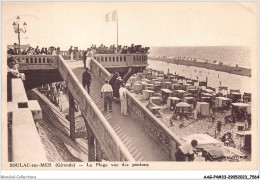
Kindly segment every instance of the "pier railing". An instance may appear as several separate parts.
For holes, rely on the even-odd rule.
[[[78,104],[82,113],[94,134],[99,143],[109,159],[109,160],[114,161],[134,161],[134,159],[128,151],[124,145],[105,118],[96,105],[92,100],[75,75],[72,71],[66,64],[64,60],[59,54],[58,69],[63,79],[66,83],[67,87]],[[102,67],[100,67],[100,77],[104,76]]]
[[[58,67],[57,60],[58,56],[48,55],[16,55],[15,57],[17,58],[19,65],[19,70],[30,70],[47,69],[57,69]]]
[[[172,131],[168,128],[155,116],[145,107],[141,104],[137,98],[135,98],[127,89],[127,92],[128,106],[131,112],[135,114],[138,118],[139,122],[143,127],[148,134],[159,144],[161,148],[169,154],[170,157],[174,162],[175,158],[174,154],[177,148],[181,143],[179,138],[171,132]],[[110,73],[99,63],[93,58],[92,57],[91,66],[91,72],[97,77],[104,81],[110,76]]]
[[[142,65],[146,66],[148,65],[147,58],[148,60],[147,54],[144,53],[140,54],[96,54],[92,57],[103,66],[106,67],[119,67],[134,66],[138,66]]]

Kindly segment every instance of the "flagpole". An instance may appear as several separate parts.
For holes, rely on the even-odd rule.
[[[118,47],[118,13],[116,9],[117,15],[117,43],[116,50]]]

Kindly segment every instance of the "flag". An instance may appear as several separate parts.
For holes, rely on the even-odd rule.
[[[109,13],[106,14],[105,19],[106,22],[115,21],[117,21],[117,10],[116,10],[114,11],[113,11]]]

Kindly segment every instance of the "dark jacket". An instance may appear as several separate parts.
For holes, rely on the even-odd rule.
[[[89,72],[85,71],[82,75],[82,83],[84,87],[86,84],[90,84],[92,79],[91,78],[91,74]]]

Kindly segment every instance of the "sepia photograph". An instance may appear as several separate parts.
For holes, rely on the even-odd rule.
[[[86,2],[1,1],[2,61],[2,90],[1,153],[1,170],[258,170],[258,164],[258,86],[258,2],[238,1],[174,1],[162,2],[158,1],[138,2],[111,1],[103,2]],[[243,178],[259,179],[259,175],[244,175]],[[200,178],[209,179],[214,178],[203,173]],[[231,176],[220,177],[226,179]]]

